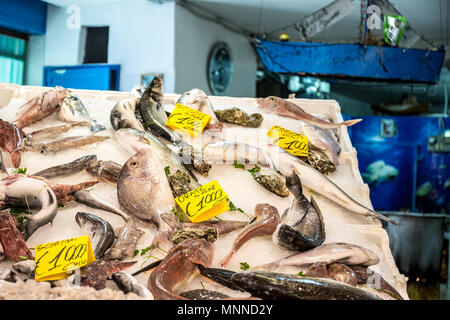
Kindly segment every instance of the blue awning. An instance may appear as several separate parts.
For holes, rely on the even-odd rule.
[[[286,74],[294,74],[317,77],[339,78],[369,81],[377,81],[400,82],[433,84],[438,82],[445,55],[445,49],[433,50],[411,49],[392,47],[364,46],[359,44],[339,44],[317,43],[287,42],[275,42],[263,40],[256,44],[256,50],[264,65],[270,72]]]

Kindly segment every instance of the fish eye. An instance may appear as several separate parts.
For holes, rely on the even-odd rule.
[[[138,162],[137,161],[133,161],[130,163],[131,167],[135,167],[134,168],[138,167]]]
[[[273,97],[268,98],[272,101],[276,100],[273,98],[275,97]]]

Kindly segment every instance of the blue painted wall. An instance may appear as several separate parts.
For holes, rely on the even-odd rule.
[[[47,3],[37,0],[0,0],[0,28],[6,29],[26,34],[45,34],[46,28]]]

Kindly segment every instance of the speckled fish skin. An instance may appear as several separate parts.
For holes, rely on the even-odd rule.
[[[263,119],[262,114],[256,113],[249,115],[244,111],[238,108],[234,107],[229,109],[220,110],[216,110],[215,113],[219,120],[219,121],[228,123],[235,124],[247,127],[258,128],[263,123]]]
[[[69,122],[73,122],[88,121],[90,125],[91,132],[95,133],[99,131],[106,130],[106,127],[102,125],[97,123],[97,121],[91,118],[86,108],[79,97],[71,92],[65,97],[65,98],[58,113],[58,116],[61,121]]]
[[[273,234],[273,242],[282,247],[290,250],[301,251],[305,251],[321,245],[325,240],[325,228],[321,211],[312,197],[310,202],[303,194],[301,181],[294,171],[291,176],[286,177],[286,185],[295,198],[292,203],[288,211],[282,217],[277,229]]]
[[[95,161],[89,162],[85,168],[88,173],[93,176],[104,182],[112,184],[117,184],[118,177],[123,166],[111,160],[102,161],[102,160]]]
[[[318,126],[324,129],[333,129],[338,128],[343,125],[346,126],[350,126],[355,124],[361,121],[363,119],[355,119],[342,122],[337,124],[325,121],[310,114],[305,111],[299,106],[290,101],[285,100],[278,97],[270,96],[266,98],[260,98],[256,99],[258,104],[262,110],[269,112],[274,113],[278,115],[304,121]]]
[[[261,236],[272,235],[276,228],[279,222],[279,215],[278,211],[275,207],[265,203],[261,203],[256,205],[255,210],[255,218],[253,222],[249,224],[243,229],[241,231],[235,239],[232,246],[231,250],[218,264],[223,267],[228,264],[234,254],[248,241],[252,238]]]
[[[40,171],[32,175],[42,177],[48,179],[55,177],[71,175],[81,172],[84,169],[92,162],[97,162],[97,155],[87,155],[76,159],[68,163],[51,167]]]
[[[17,174],[6,177],[0,181],[0,201],[5,202],[12,206],[20,206],[32,208],[41,210],[32,215],[23,223],[21,227],[23,235],[25,241],[39,228],[44,225],[53,221],[57,213],[57,199],[52,189],[45,181],[41,179],[20,174]]]
[[[182,293],[180,293],[180,296],[186,298],[190,300],[218,300],[222,299],[229,298],[229,296],[220,292],[216,291],[209,290],[203,289],[196,289],[194,290],[186,291]]]
[[[368,266],[378,264],[380,261],[379,257],[372,251],[357,245],[346,243],[334,242],[323,244],[310,250],[294,254],[280,260],[270,263],[258,266],[252,267],[252,270],[259,270],[279,272],[283,272],[286,267],[297,267],[300,271],[305,270],[314,263],[324,263],[328,265],[332,263],[341,263],[349,266],[356,265]]]
[[[179,98],[177,102],[183,105],[207,114],[211,116],[210,121],[206,127],[208,130],[217,131],[221,132],[223,125],[216,116],[215,111],[208,97],[205,92],[200,89],[195,88],[183,93]]]
[[[155,300],[187,300],[187,298],[181,296],[175,292],[179,285],[192,277],[200,271],[198,265],[208,268],[212,263],[214,255],[214,245],[203,239],[197,240],[187,239],[172,248],[171,248],[161,263],[150,275],[147,286],[153,295]]]
[[[275,167],[280,173],[286,177],[290,176],[293,170],[301,177],[303,185],[320,195],[325,197],[342,207],[348,210],[362,215],[380,219],[384,221],[396,224],[395,221],[365,206],[354,199],[329,178],[318,171],[298,158],[292,155],[275,145],[268,145],[267,149],[270,156]]]
[[[55,87],[55,88],[42,93],[39,95],[33,98],[19,108],[19,112],[18,112],[14,121],[18,128],[22,129],[27,126],[40,120],[48,116],[58,110],[61,106],[65,98],[68,94],[68,90],[61,87]]]
[[[182,140],[182,136],[165,125],[167,118],[162,102],[163,100],[163,82],[161,76],[155,76],[149,85],[145,90],[139,102],[137,110],[142,118],[144,128],[150,130],[156,137],[161,137],[175,144],[176,144]]]
[[[2,248],[3,246],[4,255],[9,259],[16,262],[21,261],[20,256],[28,257],[29,258],[33,258],[33,255],[30,250],[26,244],[22,234],[21,233],[18,228],[18,224],[15,218],[8,212],[4,211],[0,211],[0,241]]]
[[[21,148],[24,142],[25,133],[18,127],[14,124],[0,119],[0,150],[3,151],[9,152],[11,156],[11,160],[14,167],[17,168],[20,166],[21,160]],[[6,171],[3,162],[3,160],[0,153],[0,158],[1,162],[0,166],[0,170]]]
[[[42,153],[56,152],[72,148],[76,148],[97,143],[107,140],[110,136],[90,135],[85,136],[74,136],[63,138],[46,143],[37,143],[26,147],[26,150],[34,151]]]
[[[89,122],[81,121],[78,122],[50,127],[34,131],[26,134],[25,141],[25,145],[31,145],[38,142],[48,139],[53,138],[61,134],[69,131],[73,128],[79,126],[84,126],[89,125]]]
[[[97,260],[98,259],[102,258],[107,249],[112,245],[115,239],[115,235],[112,226],[105,220],[96,215],[84,212],[77,212],[75,219],[80,228],[89,235],[90,242],[94,250],[94,254]]]
[[[113,108],[110,113],[110,121],[112,126],[114,130],[118,130],[124,128],[132,128],[139,131],[146,131],[140,121],[136,118],[135,114],[136,110],[136,106],[139,104],[140,100],[139,98],[127,98],[119,101],[116,104]]]
[[[233,274],[231,278],[232,282],[251,294],[256,297],[269,300],[291,300],[295,299],[302,300],[380,300],[380,298],[374,295],[356,287],[329,279],[313,278],[282,274],[270,272],[252,271],[248,271]]]

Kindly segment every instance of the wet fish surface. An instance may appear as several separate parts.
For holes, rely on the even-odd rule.
[[[106,130],[106,127],[100,124],[90,116],[86,108],[79,97],[71,92],[65,97],[65,98],[58,113],[58,116],[61,121],[69,122],[73,122],[88,121],[90,125],[90,130],[95,133],[102,130]]]
[[[113,206],[99,198],[93,195],[89,191],[83,190],[74,193],[73,195],[74,201],[95,209],[99,209],[105,211],[118,215],[126,222],[129,218],[126,213],[119,209]]]
[[[263,119],[262,114],[256,113],[249,115],[244,111],[238,108],[234,107],[229,109],[219,110],[215,110],[215,113],[219,121],[228,123],[235,124],[247,127],[258,128],[263,123]]]
[[[106,281],[115,273],[127,269],[136,263],[136,261],[129,261],[125,262],[114,260],[108,260],[98,259],[93,262],[82,269],[81,282],[81,286],[89,286],[99,290],[106,288]]]
[[[135,278],[130,274],[124,271],[115,272],[111,277],[114,282],[120,290],[121,290],[126,294],[130,292],[137,294],[140,297],[147,300],[152,300],[153,296],[150,291]]]
[[[270,272],[254,271],[234,273],[231,277],[232,282],[251,294],[256,297],[271,300],[290,300],[294,299],[305,300],[380,300],[380,298],[363,290],[347,284],[328,279],[304,277]]]
[[[33,209],[39,209],[39,211],[28,218],[21,226],[22,231],[25,241],[39,228],[44,225],[53,221],[57,213],[57,199],[51,187],[44,181],[40,179],[20,174],[17,174],[6,177],[0,181],[0,201],[5,202],[11,206],[27,207]]]
[[[254,221],[246,226],[238,235],[234,241],[230,253],[222,259],[219,263],[220,266],[224,266],[228,264],[233,255],[248,241],[252,238],[260,236],[272,235],[276,228],[279,222],[279,215],[278,211],[275,207],[268,204],[257,204],[255,208],[255,216]]]
[[[196,289],[194,290],[186,291],[182,293],[180,293],[180,296],[186,298],[190,300],[218,300],[226,298],[229,298],[229,296],[221,292],[203,289]]]
[[[266,98],[260,98],[256,99],[259,106],[263,110],[269,112],[274,113],[280,116],[289,117],[295,119],[304,121],[315,125],[321,128],[326,129],[333,129],[338,128],[343,125],[346,126],[350,126],[355,124],[361,121],[363,119],[354,119],[345,121],[341,123],[332,123],[313,116],[305,111],[299,106],[290,101],[278,97],[270,96]]]
[[[85,169],[88,173],[102,181],[113,184],[117,184],[118,177],[123,166],[111,160],[102,161],[104,160],[99,160],[97,161],[93,161],[88,163]]]
[[[289,250],[304,251],[311,249],[320,245],[325,241],[325,228],[321,211],[314,199],[311,196],[311,203],[303,194],[301,180],[294,171],[290,176],[286,178],[286,185],[295,198],[287,212],[281,217],[281,221],[273,235],[273,241],[278,245]]]
[[[114,231],[111,225],[105,220],[96,215],[84,212],[78,212],[75,217],[75,220],[82,230],[88,233],[90,241],[94,249],[94,254],[97,259],[102,258],[107,249],[109,249],[115,240],[115,236]]]
[[[24,142],[25,133],[14,124],[0,119],[0,150],[10,153],[12,163],[15,168],[19,168],[21,161],[21,148]],[[6,169],[4,165],[2,156],[0,151],[0,170],[6,172]]]
[[[63,164],[48,168],[40,171],[32,175],[42,177],[48,179],[55,177],[71,175],[81,172],[84,169],[92,162],[97,162],[97,155],[87,155],[76,159],[68,163]]]
[[[46,143],[45,142],[33,144],[32,146],[28,146],[24,149],[43,153],[56,152],[72,148],[76,148],[104,141],[110,138],[108,136],[92,135],[88,135],[86,136],[74,136],[63,138]]]
[[[19,110],[14,121],[14,123],[17,127],[21,129],[46,117],[58,110],[61,106],[65,98],[68,94],[68,90],[58,86],[43,93],[33,98],[19,108]]]
[[[125,225],[121,229],[119,233],[118,237],[116,241],[111,248],[106,251],[104,259],[109,260],[122,260],[133,256],[137,243],[144,233],[137,227],[135,222],[133,219],[129,219]]]
[[[140,98],[127,98],[119,101],[116,104],[113,108],[110,113],[110,121],[112,126],[114,130],[118,130],[124,128],[131,128],[140,131],[145,131],[144,127],[139,120],[135,116],[136,111],[136,107],[140,102]]]
[[[38,142],[52,138],[54,138],[59,135],[63,133],[67,132],[71,129],[77,126],[82,126],[89,125],[89,122],[82,121],[78,122],[46,128],[34,131],[26,134],[25,141],[26,145],[31,145]]]

